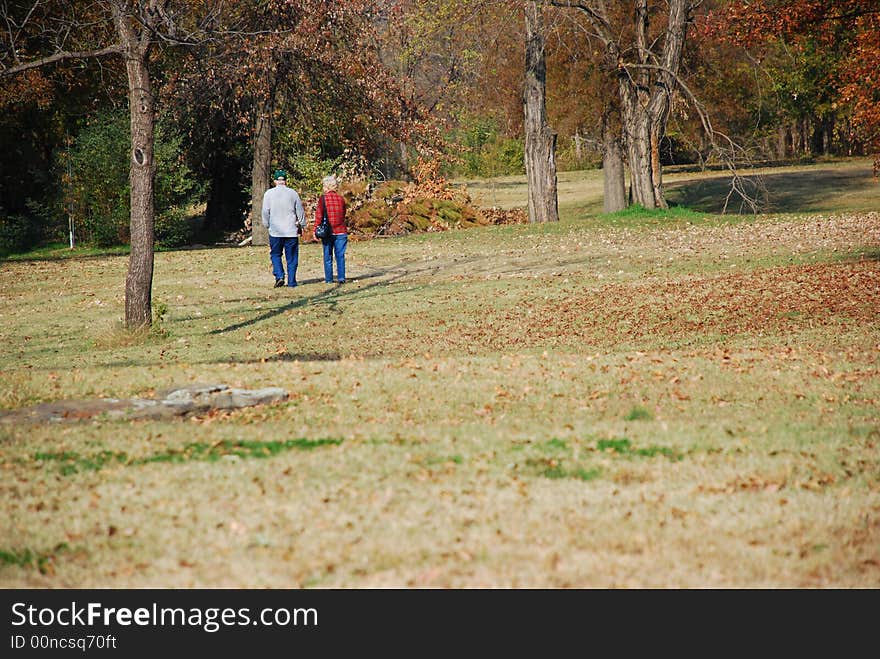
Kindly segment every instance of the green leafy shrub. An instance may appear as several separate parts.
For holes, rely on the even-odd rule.
[[[71,175],[69,187],[66,191],[78,237],[81,242],[103,247],[127,242],[129,222],[129,181],[128,154],[130,142],[129,128],[124,113],[116,111],[103,113],[89,120],[84,128],[78,133],[68,154]]]
[[[67,202],[73,213],[77,236],[81,242],[103,247],[127,243],[129,239],[130,211],[129,159],[130,141],[129,119],[127,113],[114,110],[95,115],[77,135],[68,155],[70,163],[70,183],[66,190]],[[154,183],[157,242],[165,246],[180,246],[191,239],[192,233],[182,220],[180,210],[203,195],[204,186],[184,163],[182,140],[161,120],[156,127],[154,149],[156,168]]]
[[[522,140],[499,136],[484,147],[481,160],[481,171],[483,176],[494,176],[524,174],[524,145]]]
[[[23,214],[6,215],[0,212],[0,255],[24,251],[35,245],[39,235],[39,231],[34,220]]]
[[[165,121],[159,121],[156,127],[156,137],[154,147],[154,155],[156,162],[155,191],[155,202],[157,214],[161,215],[191,205],[204,197],[206,190],[204,184],[185,163],[184,156],[185,149],[182,138]]]
[[[273,163],[272,169],[279,168],[287,170],[290,178],[290,185],[299,192],[303,198],[312,195],[316,196],[322,192],[321,179],[327,175],[336,171],[337,160],[332,158],[323,158],[317,150],[306,150],[298,148],[284,139],[284,136],[279,136],[278,142],[275,146],[278,154],[278,161]]]
[[[447,164],[445,174],[453,176],[460,175],[486,177],[520,174],[524,172],[524,149],[522,140],[512,138],[502,135],[495,119],[483,117],[469,119],[468,127],[454,132],[449,137],[451,142],[458,147],[459,152],[453,163]]]
[[[173,207],[156,216],[155,227],[155,244],[160,247],[167,248],[179,247],[191,244],[194,234],[194,228],[186,208]]]

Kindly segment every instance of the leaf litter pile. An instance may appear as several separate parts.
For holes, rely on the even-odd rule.
[[[610,348],[623,339],[633,341],[660,335],[667,339],[678,339],[703,334],[720,336],[792,332],[799,329],[851,323],[859,325],[880,320],[880,271],[875,260],[851,263],[792,266],[741,273],[683,278],[679,280],[632,285],[614,285],[583,292],[506,314],[503,321],[519,328],[515,334],[494,338],[493,342],[510,346],[525,346],[553,338]],[[486,328],[493,321],[484,321],[475,325],[468,338],[493,336]]]

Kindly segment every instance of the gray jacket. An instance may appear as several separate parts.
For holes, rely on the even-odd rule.
[[[296,237],[305,229],[306,225],[305,211],[301,200],[297,192],[285,185],[278,185],[266,191],[263,198],[262,207],[262,225],[268,229],[270,237]]]

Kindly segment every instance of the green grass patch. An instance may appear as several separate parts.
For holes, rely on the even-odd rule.
[[[643,407],[639,406],[634,406],[627,414],[624,419],[628,421],[646,420],[650,420],[654,417],[648,410]]]
[[[456,454],[449,456],[434,456],[428,457],[425,461],[426,464],[430,465],[454,463],[460,465],[464,463],[464,458],[460,455]]]
[[[597,216],[603,223],[617,227],[651,226],[662,225],[667,226],[674,223],[688,223],[693,224],[706,222],[707,214],[695,211],[682,206],[672,206],[666,209],[647,209],[639,205],[634,205],[614,213],[604,213]]]
[[[575,467],[571,469],[566,469],[562,463],[548,467],[541,472],[541,476],[551,479],[558,479],[571,478],[584,481],[590,481],[598,478],[601,474],[601,470],[597,468],[590,469],[586,469],[582,467]]]
[[[82,471],[97,471],[112,463],[125,464],[128,460],[128,456],[123,452],[102,451],[90,456],[83,456],[74,452],[49,453],[39,452],[34,455],[34,459],[39,462],[58,462],[60,466],[60,473],[66,476]]]
[[[61,464],[60,472],[63,476],[85,471],[98,471],[111,464],[122,464],[128,466],[136,466],[154,463],[182,463],[194,461],[208,461],[212,462],[231,456],[244,459],[251,458],[269,458],[290,450],[311,450],[326,446],[334,446],[342,443],[342,439],[327,439],[311,440],[302,438],[283,441],[264,441],[228,440],[212,444],[200,443],[191,443],[178,450],[172,450],[148,456],[136,458],[130,457],[124,452],[103,451],[89,456],[83,456],[74,452],[50,453],[36,453],[33,458],[39,462],[57,462]]]
[[[53,570],[52,566],[58,554],[69,551],[69,546],[65,543],[59,543],[51,551],[37,552],[27,548],[18,550],[10,549],[0,549],[0,565],[16,566],[27,568],[36,568],[40,573],[45,574],[51,573]]]
[[[542,449],[547,452],[551,452],[563,450],[566,450],[568,447],[566,442],[556,438],[554,438],[541,445]]]
[[[568,448],[568,443],[555,438],[536,445],[532,450],[536,449],[548,457],[533,457],[526,459],[525,463],[529,472],[545,478],[554,479],[574,478],[585,481],[593,480],[601,476],[601,470],[597,468],[591,468],[576,461],[569,463],[552,455]],[[667,447],[659,446],[637,447],[633,446],[631,440],[627,438],[616,438],[612,439],[598,440],[596,448],[601,452],[609,452],[620,456],[650,458],[661,456],[677,461],[683,459],[682,454]]]
[[[597,449],[604,452],[608,451],[622,455],[645,457],[654,457],[661,455],[673,460],[681,460],[683,456],[679,453],[667,447],[657,446],[652,446],[641,448],[633,447],[631,441],[627,438],[617,438],[608,440],[599,440],[597,443]]]
[[[3,257],[4,260],[13,261],[50,261],[68,259],[79,259],[93,257],[100,257],[128,255],[130,251],[130,246],[102,247],[76,246],[71,249],[67,243],[52,243],[21,253],[11,253]]]

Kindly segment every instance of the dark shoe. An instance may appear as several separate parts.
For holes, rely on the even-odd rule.
[[[294,283],[288,284],[288,287],[297,287],[298,284],[295,281]]]
[[[276,278],[274,286],[275,288],[279,287],[284,286],[284,282],[285,283],[283,278]]]
[[[344,279],[340,280],[338,280],[337,284],[342,284],[346,283],[346,280]]]

